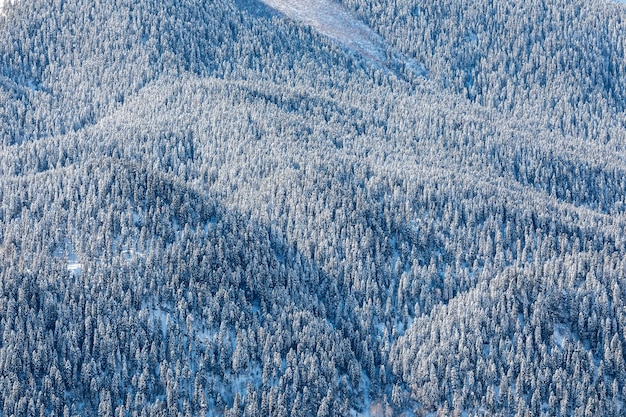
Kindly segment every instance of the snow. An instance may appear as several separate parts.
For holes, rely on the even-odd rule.
[[[571,341],[576,341],[577,339],[572,333],[569,325],[564,323],[556,323],[554,326],[553,340],[556,345],[558,345],[562,350],[565,339],[569,339]]]
[[[82,273],[83,267],[82,263],[78,262],[76,255],[73,251],[71,245],[69,245],[69,253],[67,257],[67,270],[71,273],[76,275],[80,275]]]
[[[4,11],[3,11],[5,4],[8,4],[9,2],[10,1],[14,4],[16,1],[16,0],[0,0],[0,16],[4,15]]]
[[[67,270],[74,275],[80,275],[83,270],[83,265],[80,261],[79,263],[76,253],[74,252],[72,244],[70,240],[64,240],[63,245],[56,250],[53,255],[54,257],[65,261]]]
[[[427,76],[428,71],[422,64],[389,46],[382,37],[373,31],[369,26],[352,16],[348,10],[332,0],[258,0],[263,4],[283,16],[310,27],[319,33],[332,39],[354,52],[366,58],[378,66],[399,74],[403,69],[412,76]],[[252,4],[256,0],[238,0],[238,4],[250,10],[256,10]]]
[[[260,0],[266,5],[287,17],[311,27],[319,33],[335,40],[350,49],[382,65],[386,62],[386,48],[383,39],[366,25],[353,17],[350,13],[338,4],[329,0]]]
[[[68,263],[67,267],[68,271],[69,271],[75,274],[79,274],[82,272],[83,266],[81,263],[73,262],[69,263]]]

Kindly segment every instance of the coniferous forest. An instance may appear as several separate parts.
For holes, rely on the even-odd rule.
[[[622,416],[626,410],[626,4],[607,0],[294,0],[23,0],[6,2],[0,10],[0,416],[117,417],[198,416],[258,417],[399,416]]]

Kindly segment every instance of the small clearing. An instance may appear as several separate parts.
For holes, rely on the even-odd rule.
[[[355,18],[339,4],[329,0],[294,0],[290,1],[280,0],[260,0],[267,6],[277,11],[284,16],[309,26],[321,34],[333,39],[348,48],[372,60],[381,65],[386,66],[386,46],[382,38],[369,27]]]

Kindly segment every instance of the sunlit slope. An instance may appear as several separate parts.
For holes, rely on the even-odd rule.
[[[331,0],[316,0],[312,1],[300,0],[293,1],[271,0],[260,0],[265,4],[290,18],[310,26],[323,35],[328,36],[361,54],[381,64],[386,61],[386,48],[382,39],[364,24],[356,19],[337,3]]]

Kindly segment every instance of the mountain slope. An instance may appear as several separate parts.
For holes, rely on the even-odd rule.
[[[268,6],[295,20],[311,26],[316,30],[380,64],[385,62],[385,48],[381,39],[366,26],[351,16],[334,2],[321,0],[314,2],[289,2],[274,0],[265,0],[264,3]]]
[[[563,5],[563,20],[531,21],[518,42],[525,45],[551,23],[545,50],[528,54],[547,75],[544,85],[536,85],[519,72],[505,77],[516,93],[496,102],[491,87],[505,88],[487,67],[507,55],[508,3],[386,3],[379,6],[345,2],[343,6],[394,48],[428,66],[430,77],[415,77],[404,67],[387,70],[364,54],[311,29],[310,15],[292,20],[281,2],[274,12],[249,2],[169,2],[135,1],[54,3],[34,0],[7,7],[6,25],[0,25],[0,133],[0,358],[0,405],[3,415],[176,415],[281,416],[471,414],[518,415],[622,415],[625,388],[623,295],[626,276],[626,160],[619,65],[596,70],[598,81],[606,74],[613,84],[579,82],[558,88],[557,79],[592,70],[602,56],[574,68],[578,55],[560,54],[560,67],[551,66],[550,38],[565,34],[583,9],[591,23],[607,18],[611,24],[588,32],[585,44],[619,48],[622,14],[608,16],[596,2],[572,14],[580,4]],[[442,45],[464,31],[455,19],[488,9],[493,17],[475,36],[504,36],[479,61],[475,95],[460,87],[458,51],[473,43]],[[410,40],[438,30],[440,57],[406,48]],[[417,27],[407,17],[386,33],[384,22],[409,10],[424,23]],[[563,109],[548,105],[554,96],[562,95]],[[537,6],[537,2],[524,2],[516,14]]]

